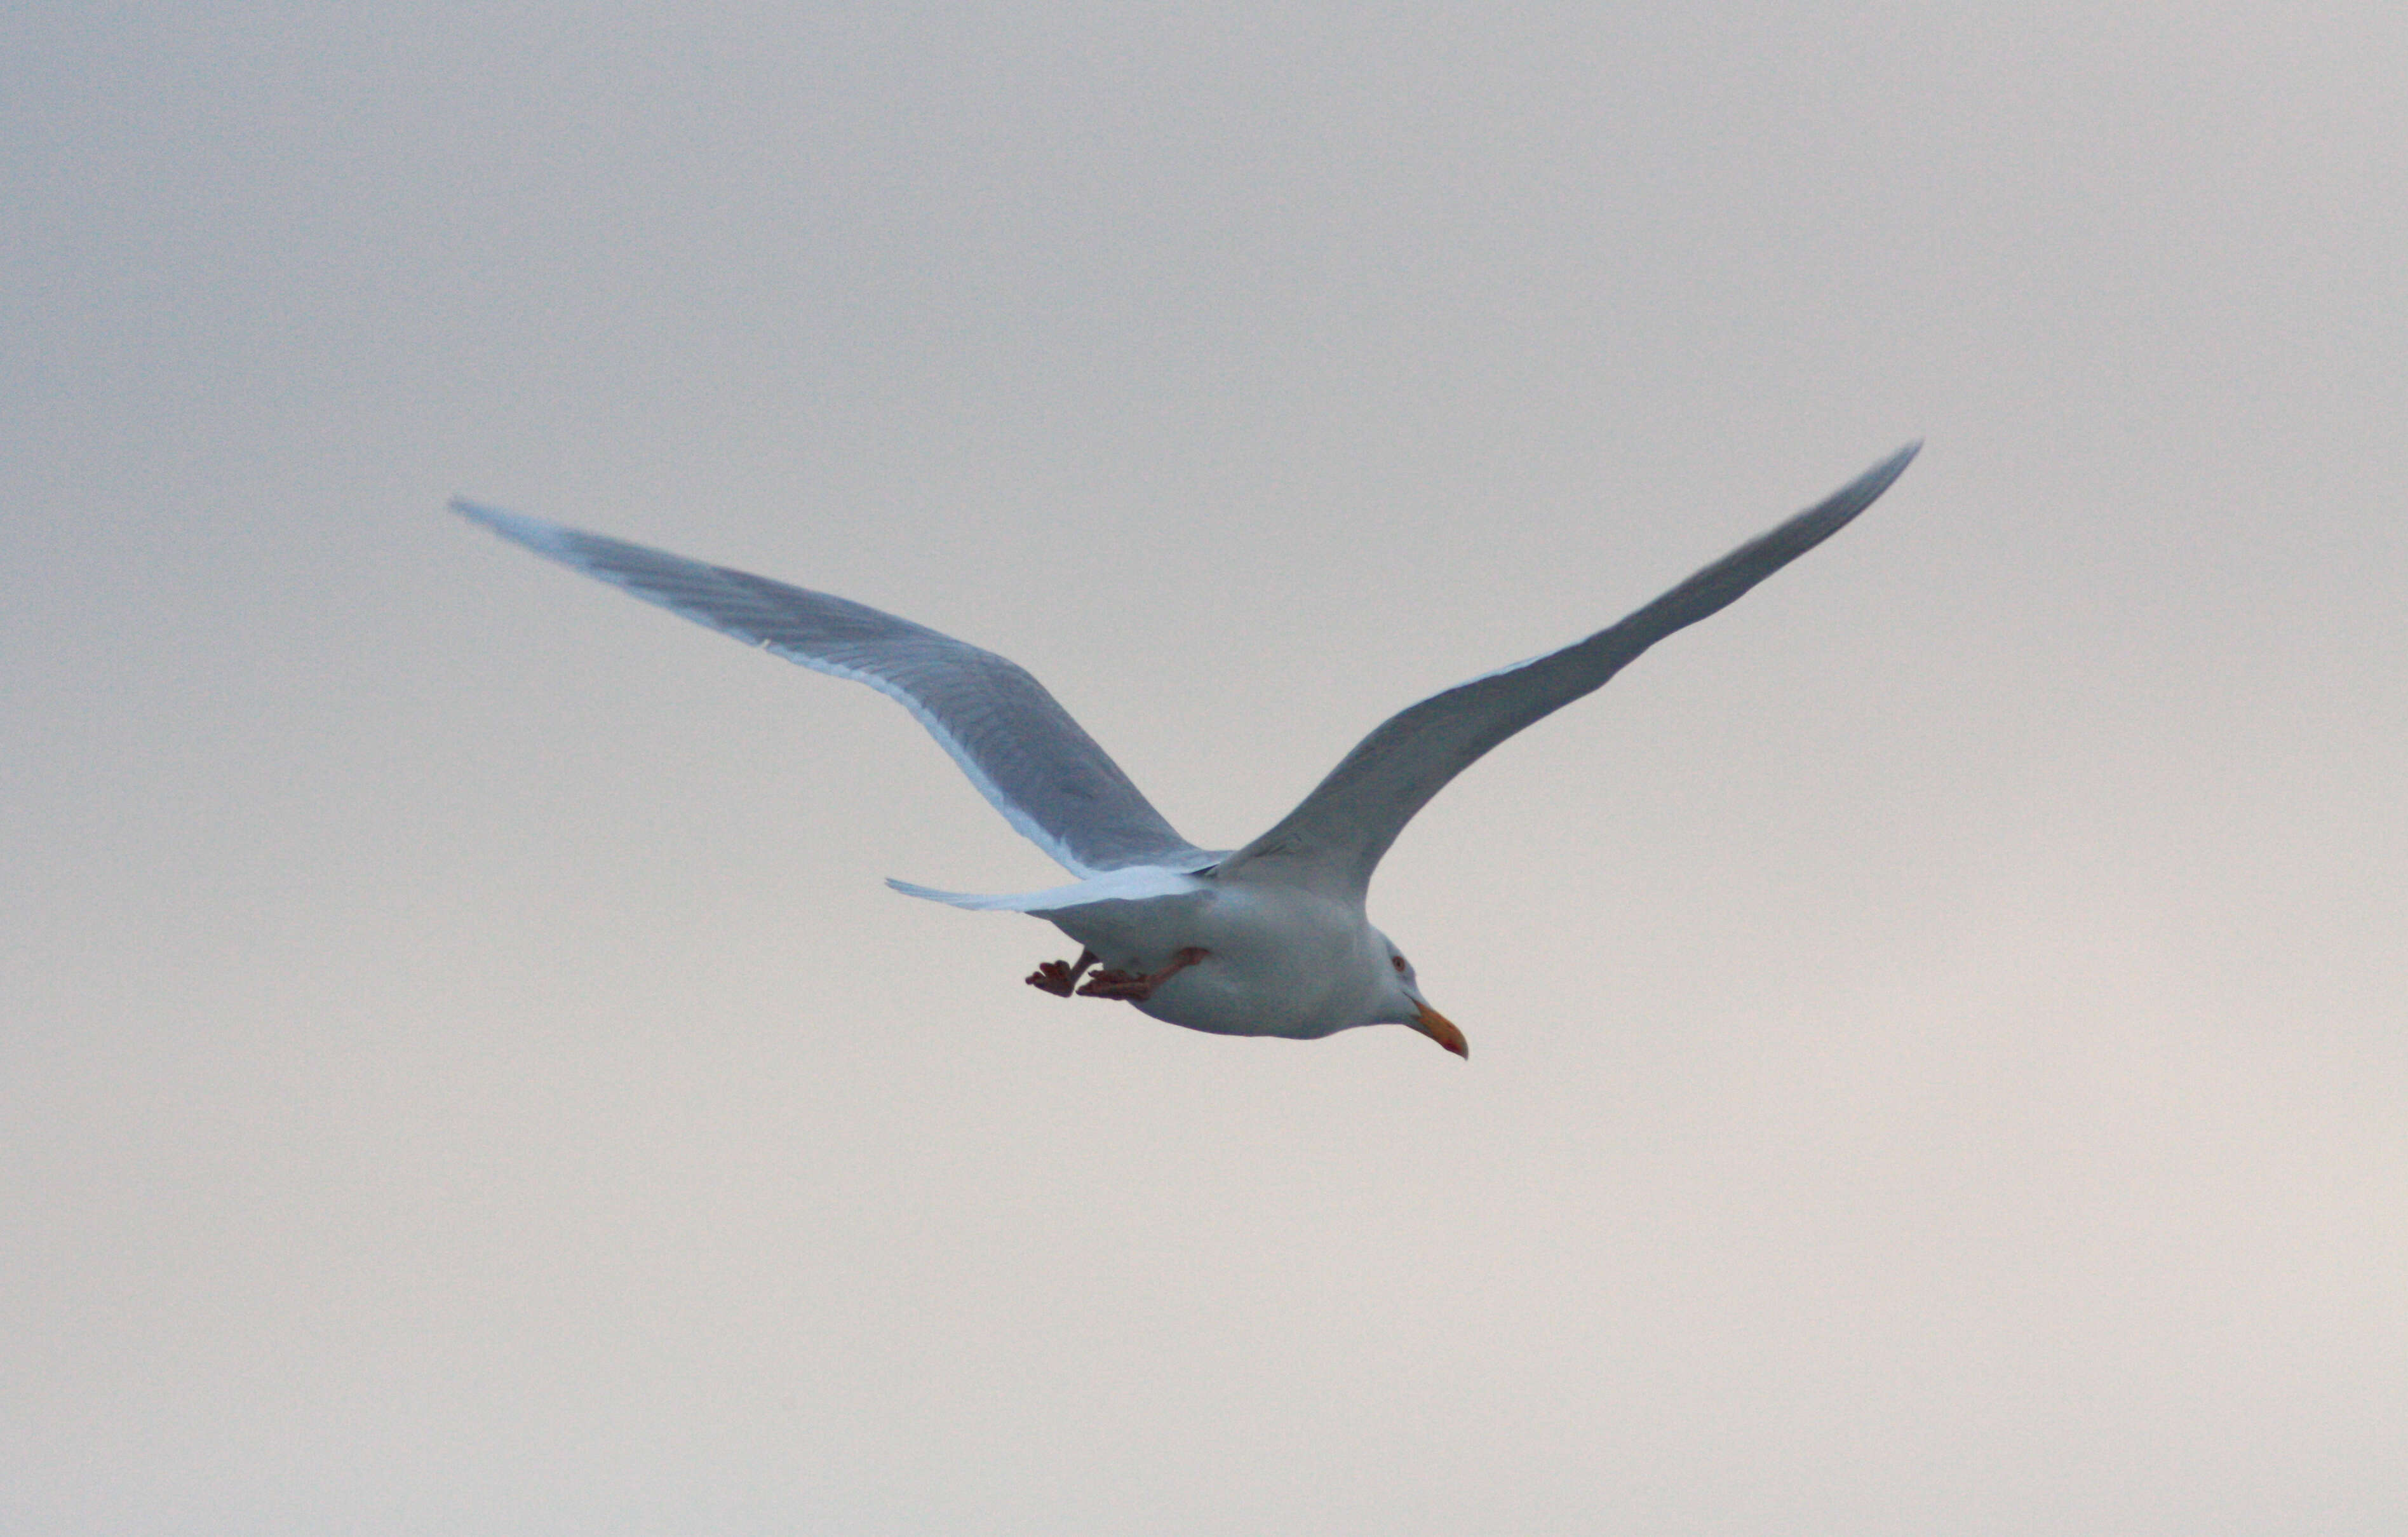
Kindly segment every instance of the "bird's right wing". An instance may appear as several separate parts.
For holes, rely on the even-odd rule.
[[[1713,564],[1611,627],[1556,652],[1469,682],[1406,709],[1375,729],[1281,823],[1220,866],[1224,877],[1276,880],[1360,898],[1379,861],[1409,820],[1457,774],[1510,736],[1599,687],[1655,642],[1717,611],[1769,576],[1835,533],[1887,489],[1919,450],[1912,443],[1824,501]]]
[[[1081,877],[1143,864],[1197,869],[1214,858],[1181,838],[1104,751],[1026,670],[998,655],[855,602],[457,499],[453,510],[539,554],[681,615],[815,670],[864,682],[898,701],[918,719],[1005,819],[1058,862]]]

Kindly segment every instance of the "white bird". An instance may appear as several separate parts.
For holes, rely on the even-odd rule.
[[[814,669],[869,684],[908,708],[1007,820],[1079,879],[1065,886],[997,897],[948,893],[890,880],[895,890],[960,907],[1025,912],[1047,919],[1082,947],[1077,962],[1045,961],[1026,982],[1050,993],[1121,999],[1165,1022],[1216,1034],[1316,1039],[1363,1025],[1403,1023],[1468,1057],[1463,1033],[1425,1000],[1412,965],[1365,913],[1373,869],[1407,822],[1453,778],[1507,738],[1598,688],[1658,639],[1713,614],[1843,526],[1888,488],[1920,449],[1910,444],[1821,503],[1731,553],[1612,626],[1554,653],[1487,674],[1412,705],[1370,732],[1283,821],[1236,852],[1200,850],[1176,832],[1102,749],[1027,671],[1003,657],[855,602],[457,499],[452,509],[535,552],[688,618]]]

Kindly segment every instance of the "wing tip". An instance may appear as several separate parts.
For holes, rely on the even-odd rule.
[[[1839,530],[1879,499],[1903,473],[1923,449],[1923,440],[1918,437],[1863,472],[1820,502],[1766,537],[1776,541],[1795,533],[1804,535],[1806,539],[1785,558],[1793,558]]]
[[[497,509],[475,502],[464,496],[455,495],[447,502],[447,510],[470,521],[492,526],[510,516]]]
[[[1924,439],[1918,436],[1859,476],[1842,495],[1858,495],[1868,504],[1886,490],[1904,471],[1924,448]]]
[[[566,529],[549,522],[472,501],[465,496],[453,496],[447,505],[451,511],[523,546],[546,553],[557,553],[564,546]]]

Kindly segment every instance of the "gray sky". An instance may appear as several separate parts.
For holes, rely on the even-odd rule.
[[[2408,358],[2408,12],[2393,5],[1420,7],[63,6],[31,0],[0,17],[0,1525],[20,1532],[2395,1532],[2408,1496],[2408,1097],[2402,360]],[[880,878],[1007,890],[1050,874],[890,702],[760,656],[535,561],[441,512],[454,492],[859,597],[1002,651],[1035,669],[1197,840],[1251,838],[1392,709],[1596,627],[1919,434],[1925,457],[1842,538],[1483,764],[1431,805],[1383,866],[1372,910],[1476,1048],[1467,1066],[1400,1028],[1301,1044],[1209,1038],[1021,986],[1054,930],[896,898]]]

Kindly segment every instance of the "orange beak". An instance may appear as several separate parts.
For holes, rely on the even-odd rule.
[[[1447,1050],[1468,1060],[1468,1043],[1462,1032],[1450,1021],[1425,1003],[1417,1005],[1417,1015],[1412,1023],[1412,1027],[1428,1036]]]

